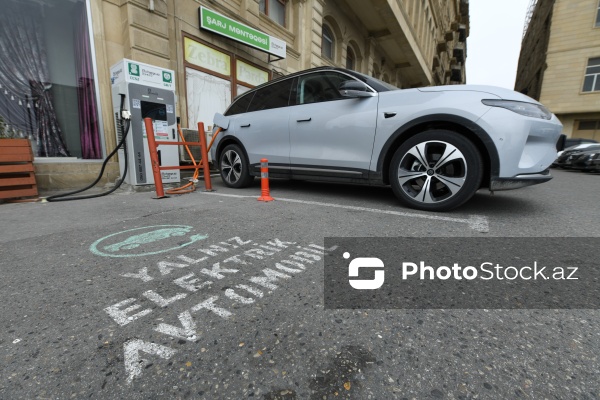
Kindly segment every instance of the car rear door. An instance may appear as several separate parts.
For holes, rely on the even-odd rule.
[[[260,167],[260,159],[265,158],[269,159],[269,167],[275,173],[279,172],[289,174],[289,153],[290,149],[289,130],[289,120],[288,107],[293,79],[287,79],[264,87],[257,90],[252,99],[246,113],[236,115],[233,121],[236,134],[244,146],[248,155],[252,172]]]
[[[292,106],[288,107],[290,132],[290,160],[292,175],[324,175],[342,178],[367,178],[370,164],[376,127],[378,97],[356,98],[346,98],[341,96],[338,89],[343,82],[356,79],[349,75],[335,71],[323,71],[297,76],[292,95]]]

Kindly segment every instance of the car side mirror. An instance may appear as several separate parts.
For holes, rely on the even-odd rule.
[[[347,98],[360,98],[375,97],[376,93],[371,91],[371,90],[365,83],[355,80],[349,80],[344,82],[340,85],[339,90],[341,96]]]

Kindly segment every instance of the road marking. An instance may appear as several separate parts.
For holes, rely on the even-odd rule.
[[[345,209],[366,212],[391,215],[403,217],[424,219],[467,224],[472,229],[478,232],[485,233],[489,233],[489,223],[487,217],[479,215],[471,215],[467,218],[446,217],[444,216],[387,210],[330,203],[284,198],[277,197],[275,201],[280,201],[310,205]],[[256,199],[257,196],[239,195],[211,192],[200,192],[203,194],[226,197],[239,198],[247,198]]]
[[[156,355],[164,359],[168,359],[176,353],[177,351],[171,348],[165,346],[136,339],[132,339],[124,344],[124,359],[125,369],[128,376],[127,381],[130,385],[133,380],[142,374],[142,367],[147,366],[147,361],[141,358],[139,352],[142,351],[146,353]]]
[[[168,275],[174,270],[187,273],[174,279],[172,283],[188,291],[183,293],[175,293],[162,285],[155,290],[145,290],[141,295],[160,307],[142,309],[142,304],[138,298],[129,298],[103,309],[119,326],[123,327],[151,313],[170,312],[172,304],[194,295],[203,300],[175,316],[179,323],[171,324],[163,322],[154,327],[153,331],[170,337],[197,343],[202,332],[197,329],[202,326],[194,320],[193,313],[202,313],[201,318],[207,318],[211,313],[226,321],[238,311],[238,305],[250,306],[279,288],[282,283],[305,271],[309,265],[321,260],[324,255],[336,249],[337,246],[326,248],[316,244],[299,245],[295,242],[287,242],[276,238],[261,244],[250,240],[244,241],[238,236],[219,243],[231,248],[209,245],[208,249],[194,249],[207,255],[197,259],[183,255],[174,256],[187,264],[158,261],[154,277],[150,275],[149,267],[143,267],[136,273],[127,273],[119,275],[128,278],[134,278],[138,284],[146,284],[163,277],[155,274]],[[178,350],[138,338],[134,338],[125,342],[123,346],[125,370],[128,385],[141,376],[151,362],[141,357],[141,352],[169,360]],[[262,260],[253,269],[245,268],[245,276],[238,275],[238,269],[226,269],[219,266],[231,259],[237,264],[251,265],[238,257],[247,257]],[[210,258],[227,259],[215,263],[208,261],[203,269],[196,268],[193,273],[182,270]],[[204,281],[195,277],[195,273],[207,275],[215,279]],[[213,289],[212,285],[222,279],[227,280],[225,285]],[[164,297],[157,292],[158,288],[162,292],[169,292],[171,297]],[[224,290],[224,296],[214,295],[214,290]],[[275,268],[263,268],[267,263]],[[246,251],[245,245],[255,246]],[[200,291],[207,286],[211,291]],[[239,252],[232,257],[230,251]],[[163,317],[156,320],[163,321]]]
[[[155,329],[155,331],[162,333],[166,335],[180,338],[188,341],[192,341],[196,340],[197,336],[196,329],[196,324],[191,315],[190,311],[184,311],[183,313],[179,314],[178,318],[181,323],[181,328],[169,324],[163,323],[159,324]]]
[[[95,241],[89,248],[91,252],[99,256],[123,258],[124,257],[139,257],[158,254],[183,248],[204,239],[209,237],[206,235],[198,234],[190,235],[187,242],[174,244],[178,238],[187,236],[194,227],[186,225],[156,225],[130,229],[108,235]],[[151,251],[137,253],[127,252],[134,249],[143,248],[148,244]],[[128,236],[118,243],[109,243],[120,236]],[[156,248],[160,246],[156,244],[167,241],[165,248]],[[136,234],[131,234],[131,232],[136,232]],[[125,251],[124,255],[121,251]]]

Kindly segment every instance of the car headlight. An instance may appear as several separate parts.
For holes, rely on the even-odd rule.
[[[507,109],[514,112],[525,116],[543,119],[550,120],[553,114],[545,107],[541,105],[532,103],[506,100],[485,99],[481,102],[488,106],[495,107],[499,107]]]

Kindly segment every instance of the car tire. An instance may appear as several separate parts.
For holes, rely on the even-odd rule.
[[[480,187],[483,174],[483,163],[482,158],[477,148],[469,139],[455,132],[444,130],[432,130],[417,134],[406,141],[397,149],[392,159],[389,172],[389,180],[394,193],[401,202],[412,208],[429,211],[447,211],[460,206],[470,199]]]
[[[241,188],[249,186],[253,182],[254,177],[250,175],[248,161],[242,148],[235,144],[230,144],[225,147],[220,154],[219,159],[219,167],[222,180],[225,185],[232,188]]]

